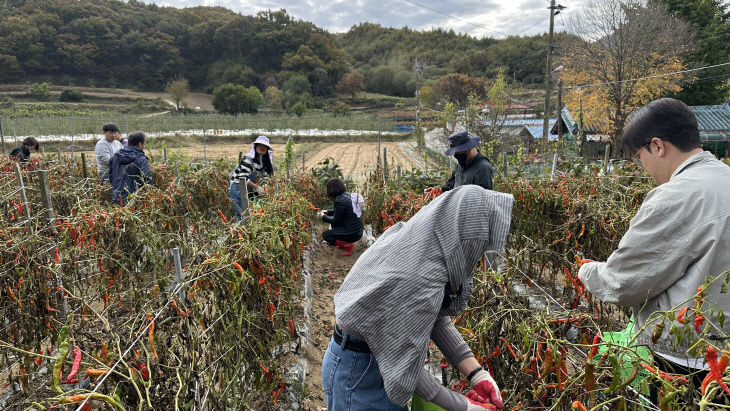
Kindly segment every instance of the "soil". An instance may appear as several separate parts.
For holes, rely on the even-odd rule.
[[[341,167],[344,177],[360,182],[364,181],[369,173],[377,163],[377,143],[354,143],[314,144],[296,144],[293,148],[297,168],[301,168],[301,151],[305,150],[305,164],[308,169],[316,167],[318,163],[327,158],[333,158]],[[424,170],[424,164],[422,159],[414,158],[415,154],[404,149],[401,143],[397,142],[381,143],[381,148],[387,148],[387,155],[388,165],[393,171],[399,164],[403,172],[415,169]],[[231,162],[231,169],[235,165],[240,151],[247,154],[250,149],[250,144],[226,143],[206,144],[205,151],[205,156],[210,161],[222,158]],[[203,161],[204,157],[203,143],[187,141],[181,143],[182,147],[168,144],[168,156],[181,151],[188,156],[190,162]],[[75,153],[78,157],[82,152],[86,154],[87,165],[90,170],[96,168],[95,157],[93,149],[93,142],[83,145],[84,150],[77,149]],[[162,160],[162,149],[149,145],[145,150],[148,156],[153,156],[157,162]],[[272,144],[277,162],[283,157],[285,144]],[[45,153],[53,155],[54,151],[49,148]],[[64,151],[64,155],[71,154]]]
[[[302,409],[309,411],[315,411],[326,410],[326,404],[321,381],[321,375],[322,359],[332,335],[335,318],[334,313],[334,295],[352,266],[366,248],[364,244],[360,242],[356,243],[355,248],[351,256],[345,257],[341,256],[342,251],[329,245],[319,238],[314,246],[312,264],[310,268],[312,276],[312,314],[311,333],[312,345],[305,353],[309,363],[309,373],[306,377],[306,393],[301,403]],[[320,228],[324,230],[324,225],[320,223]]]
[[[313,166],[327,158],[334,158],[335,162],[341,166],[344,177],[359,181],[364,180],[368,171],[373,170],[377,163],[378,153],[378,143],[337,143],[325,145],[323,149],[306,156],[306,162]],[[381,143],[381,150],[387,147],[387,156],[388,166],[394,168],[400,164],[402,171],[414,169],[424,170],[423,164],[413,157],[403,149],[400,143],[394,142],[387,143]]]

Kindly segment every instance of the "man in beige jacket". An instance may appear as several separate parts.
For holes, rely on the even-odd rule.
[[[711,341],[730,335],[730,321],[720,320],[722,314],[730,318],[730,296],[722,291],[722,284],[730,267],[730,167],[716,159],[711,153],[702,150],[696,117],[682,101],[665,98],[651,102],[637,113],[622,135],[622,143],[626,151],[656,181],[657,187],[650,191],[619,245],[606,262],[590,262],[580,268],[579,277],[589,291],[603,301],[632,308],[636,321],[636,331],[642,330],[637,342],[648,346],[653,351],[656,364],[665,371],[689,374],[707,367],[701,355],[688,353],[687,337],[680,343],[670,331],[673,327],[690,328],[697,338],[693,318],[704,314],[705,322],[697,326],[705,340]],[[678,310],[688,305],[687,315],[688,324],[671,321],[659,312]],[[694,311],[695,295],[701,285],[704,302],[700,313]],[[665,323],[660,336],[661,327],[654,324]],[[710,305],[715,315],[710,315]]]

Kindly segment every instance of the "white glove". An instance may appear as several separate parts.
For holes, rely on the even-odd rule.
[[[321,219],[325,213],[323,210],[319,210],[317,213],[317,217]]]
[[[497,384],[491,376],[489,372],[485,370],[480,370],[471,378],[470,383],[474,389],[467,394],[468,398],[472,392],[474,392],[484,399],[488,400],[500,410],[503,406],[503,402],[499,388]]]
[[[259,187],[255,189],[256,194],[260,195],[262,196],[266,194],[265,189],[264,191],[263,187],[259,186]]]

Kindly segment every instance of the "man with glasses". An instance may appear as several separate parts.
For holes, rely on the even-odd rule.
[[[688,349],[700,330],[706,341],[719,341],[730,334],[730,321],[717,320],[723,316],[730,317],[730,297],[722,291],[722,284],[730,268],[730,167],[716,159],[711,153],[702,150],[697,121],[692,111],[682,101],[664,98],[652,102],[638,111],[623,133],[621,143],[658,186],[649,192],[618,247],[605,262],[588,262],[580,268],[579,277],[588,291],[603,301],[632,308],[635,321],[635,332],[640,332],[636,343],[648,346],[654,354],[655,363],[663,371],[690,375],[696,389],[706,374],[707,366],[701,353],[690,353]],[[667,318],[659,312],[676,312],[688,306],[684,321]],[[681,342],[669,331],[673,329],[693,334]],[[652,399],[656,401],[658,389],[653,386]],[[700,303],[694,302],[700,286],[701,292]]]

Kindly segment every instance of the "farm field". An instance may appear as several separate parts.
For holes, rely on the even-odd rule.
[[[271,182],[271,194],[253,207],[245,225],[231,224],[232,210],[227,195],[227,174],[240,148],[212,150],[227,161],[210,160],[208,167],[177,156],[163,165],[155,147],[152,167],[155,186],[143,189],[129,207],[108,204],[109,189],[81,176],[77,163],[34,160],[20,168],[28,200],[23,200],[15,162],[0,161],[0,241],[6,246],[0,253],[0,308],[5,316],[0,328],[0,367],[6,384],[0,390],[0,409],[64,407],[69,410],[88,400],[95,409],[168,409],[172,403],[202,409],[322,409],[324,401],[319,372],[322,356],[332,331],[334,293],[367,244],[359,241],[352,256],[344,257],[318,239],[325,225],[314,221],[315,209],[329,206],[317,173],[296,171],[289,182],[280,175]],[[469,308],[452,320],[480,362],[495,373],[508,409],[570,409],[576,401],[588,409],[683,409],[692,404],[724,404],[721,387],[713,382],[702,392],[677,376],[660,373],[633,347],[609,338],[611,332],[621,331],[629,321],[627,310],[597,301],[577,284],[578,253],[604,261],[618,243],[650,186],[630,168],[609,177],[600,176],[597,169],[581,170],[568,166],[557,179],[495,175],[495,189],[515,196],[511,231],[502,268],[491,269],[483,259],[474,270],[474,287]],[[360,186],[367,202],[362,218],[376,237],[398,221],[406,221],[435,197],[423,194],[422,180],[406,178],[399,189],[392,173],[387,178],[376,168]],[[307,161],[315,167],[316,156],[335,159],[342,175],[355,173],[365,151],[375,152],[374,145],[354,144],[321,146]],[[432,347],[427,365],[437,378],[458,392],[467,388],[462,377]],[[701,354],[713,343],[721,352],[729,347],[692,331],[696,324],[671,322],[667,330],[691,340]],[[650,404],[647,399],[649,385],[662,385],[661,403]],[[54,214],[49,218],[42,182],[47,181]],[[397,165],[400,143],[388,143],[388,151]],[[710,318],[697,294],[695,309]],[[179,180],[170,170],[174,164],[181,170]],[[660,314],[675,320],[676,311]],[[179,264],[172,249],[180,251]]]

